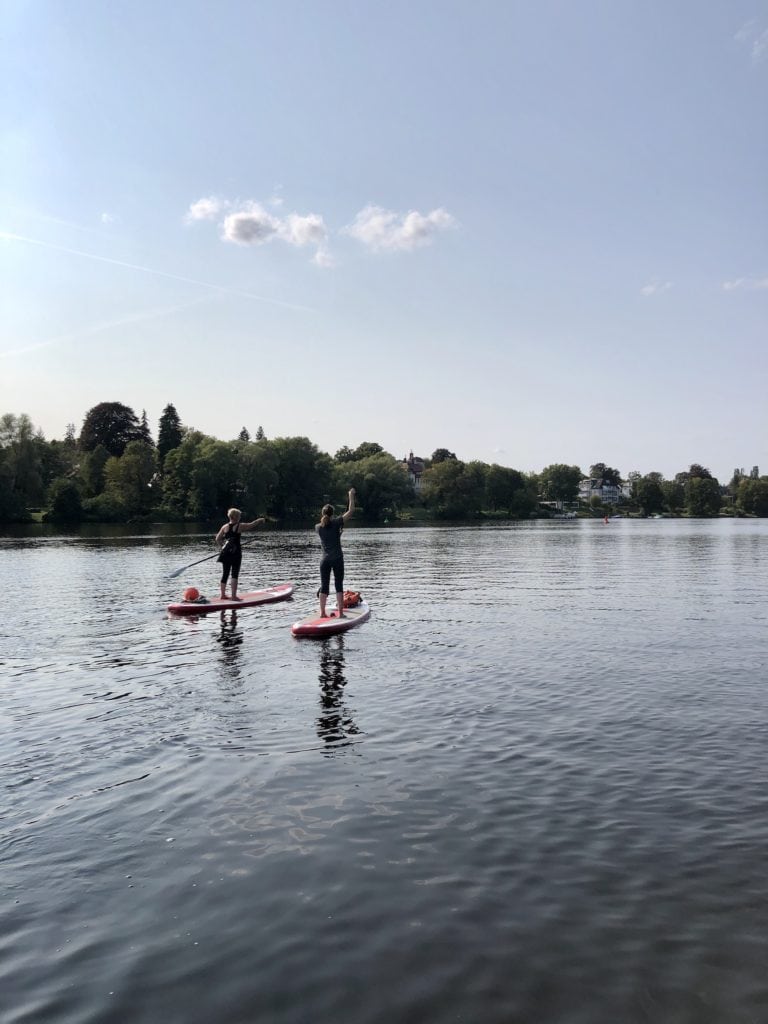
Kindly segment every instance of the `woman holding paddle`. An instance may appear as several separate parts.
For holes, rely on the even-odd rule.
[[[341,535],[346,521],[352,516],[355,506],[355,488],[350,488],[348,495],[348,510],[342,515],[334,518],[334,507],[329,504],[324,505],[321,511],[321,519],[315,528],[320,540],[323,554],[320,565],[321,585],[318,594],[320,605],[320,618],[326,618],[326,604],[330,589],[330,577],[333,572],[338,617],[343,618],[343,591],[344,561],[341,543]]]
[[[240,535],[242,531],[250,531],[267,521],[262,517],[248,523],[241,522],[241,510],[232,507],[228,512],[228,521],[220,528],[214,541],[222,546],[217,561],[222,562],[222,574],[220,584],[220,593],[221,599],[225,599],[227,582],[231,572],[231,592],[232,600],[238,600],[237,591],[239,574],[242,558],[241,542]]]

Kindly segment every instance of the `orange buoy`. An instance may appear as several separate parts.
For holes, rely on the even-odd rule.
[[[197,588],[192,586],[187,588],[184,592],[184,601],[196,601],[200,597],[200,593]]]

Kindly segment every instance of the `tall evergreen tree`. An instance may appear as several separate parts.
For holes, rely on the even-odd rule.
[[[243,426],[238,436],[238,440],[242,442],[250,442],[250,434],[246,427]]]
[[[162,469],[167,453],[179,446],[183,439],[183,431],[181,421],[174,405],[169,403],[164,409],[159,421],[157,446],[159,462]]]
[[[138,440],[144,441],[146,443],[154,446],[154,442],[152,438],[147,418],[146,410],[143,408],[139,428],[139,436]]]

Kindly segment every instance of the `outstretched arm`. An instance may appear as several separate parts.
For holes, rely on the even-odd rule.
[[[352,516],[355,509],[355,495],[356,493],[354,488],[349,489],[348,508],[342,517],[345,522]]]
[[[240,527],[241,531],[249,531],[266,522],[266,517],[260,517],[249,523],[241,523]]]

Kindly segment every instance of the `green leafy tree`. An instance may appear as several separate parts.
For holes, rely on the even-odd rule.
[[[166,456],[171,451],[179,447],[183,439],[183,430],[180,418],[173,404],[169,403],[164,409],[160,417],[158,425],[158,436],[157,449],[160,468],[164,469]]]
[[[44,487],[48,490],[57,478],[76,475],[78,463],[78,454],[75,448],[64,441],[53,440],[49,442],[37,442],[39,454],[40,470]]]
[[[352,462],[370,457],[384,452],[383,447],[379,443],[364,441],[354,449],[344,446],[337,451],[334,457],[334,461],[338,463]]]
[[[722,502],[720,486],[716,479],[709,477],[691,476],[685,485],[685,496],[686,508],[689,515],[695,517],[714,516],[720,513]]]
[[[92,451],[85,454],[82,458],[80,469],[80,475],[83,482],[85,496],[89,498],[95,497],[103,492],[105,484],[105,468],[110,456],[106,448],[100,444]]]
[[[356,456],[354,450],[347,446],[343,446],[334,454],[334,461],[338,463],[346,463],[354,461]]]
[[[457,460],[457,455],[446,448],[438,448],[432,453],[431,460],[432,466],[448,460]]]
[[[238,436],[238,441],[248,443],[251,439],[250,434],[245,426],[243,426]]]
[[[457,459],[450,459],[432,465],[422,476],[422,495],[428,508],[441,518],[464,518],[478,514],[482,509],[485,498],[487,465],[480,462],[465,463]]]
[[[257,441],[262,441],[266,439],[266,436],[262,426],[259,425],[256,432],[255,439]]]
[[[635,481],[633,488],[633,497],[644,513],[650,515],[662,511],[665,503],[665,498],[661,483],[649,474]]]
[[[268,506],[270,497],[278,483],[278,475],[276,469],[277,458],[270,445],[257,442],[252,442],[245,446],[238,445],[238,480],[243,504],[252,510],[254,515],[262,513]]]
[[[277,516],[302,518],[316,514],[330,490],[332,477],[332,462],[329,456],[321,452],[307,437],[282,437],[268,442],[275,456],[275,468],[278,479],[271,496],[271,509]]]
[[[86,413],[80,435],[79,444],[82,451],[92,451],[100,444],[104,446],[110,455],[117,457],[121,456],[131,441],[142,440],[140,424],[133,410],[119,402],[103,402],[93,407]]]
[[[355,451],[355,459],[365,459],[384,452],[383,448],[379,443],[366,441],[358,445]]]
[[[539,476],[540,491],[543,501],[572,502],[576,500],[578,496],[579,483],[583,478],[583,474],[580,468],[574,465],[558,464],[553,464],[544,468]]]
[[[620,486],[621,482],[621,476],[619,471],[601,462],[590,466],[590,477],[596,479],[601,480],[605,483],[611,485]]]
[[[193,487],[193,471],[200,449],[204,442],[213,440],[200,432],[192,430],[185,434],[180,444],[167,452],[165,457],[163,479],[163,502],[162,509],[165,514],[173,518],[189,518],[193,516],[191,496]]]
[[[684,484],[678,481],[677,477],[671,481],[664,481],[660,484],[664,499],[664,503],[667,509],[672,513],[676,513],[683,509],[685,505],[685,491]]]
[[[11,504],[19,504],[22,508],[38,506],[42,504],[45,494],[45,485],[43,477],[43,456],[47,447],[41,431],[36,431],[32,422],[26,414],[17,415],[8,413],[0,417],[0,447],[4,452],[5,475],[16,498]]]
[[[124,505],[130,515],[143,515],[150,511],[155,501],[155,497],[151,485],[157,469],[157,460],[154,446],[144,441],[131,441],[120,458],[112,457],[108,460],[105,469],[106,491]]]
[[[759,478],[747,477],[741,477],[738,484],[737,495],[737,505],[744,513],[761,517],[768,517],[768,477],[764,476]]]
[[[505,511],[510,517],[525,518],[536,508],[536,487],[520,472],[511,468],[492,464],[487,469],[485,476],[485,507],[491,511]]]
[[[0,522],[10,522],[21,521],[29,518],[19,494],[14,490],[14,474],[12,469],[8,464],[8,454],[6,449],[0,447]]]
[[[52,482],[49,495],[49,507],[46,517],[46,521],[69,523],[80,522],[85,516],[79,489],[71,479],[59,477]]]
[[[413,503],[414,496],[404,464],[386,452],[380,452],[366,458],[354,460],[348,463],[339,463],[334,467],[333,494],[345,494],[350,486],[355,488],[357,501],[364,519],[372,521],[379,520],[386,514],[397,514],[398,509]]]
[[[227,509],[242,499],[242,486],[240,482],[240,468],[236,443],[220,441],[206,438],[199,446],[192,468],[192,477],[188,509],[193,517],[208,520],[216,516],[224,517]]]

